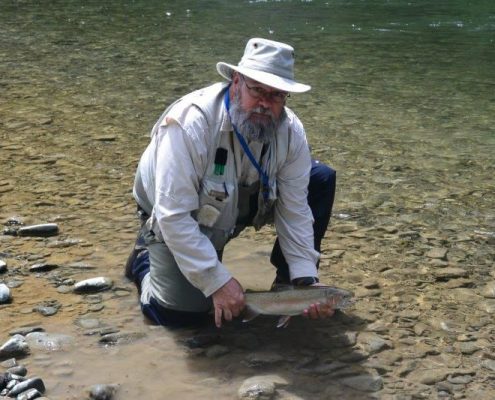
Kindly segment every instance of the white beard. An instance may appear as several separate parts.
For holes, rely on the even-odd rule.
[[[248,112],[243,111],[241,107],[241,92],[239,88],[234,93],[235,95],[231,102],[230,115],[232,124],[235,125],[239,132],[248,142],[253,141],[268,144],[274,137],[279,124],[286,117],[285,110],[283,110],[280,118],[276,119],[271,111],[262,107],[258,107]],[[267,115],[270,117],[269,122],[255,122],[250,119],[252,113],[257,113]]]

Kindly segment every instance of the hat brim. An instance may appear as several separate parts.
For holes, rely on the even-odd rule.
[[[300,93],[306,92],[310,90],[311,86],[295,82],[292,80],[281,77],[270,73],[237,66],[222,62],[218,62],[216,66],[218,73],[227,80],[231,80],[233,72],[235,71],[256,81],[271,87],[285,92]]]

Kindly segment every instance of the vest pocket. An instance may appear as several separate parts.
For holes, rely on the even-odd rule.
[[[205,178],[203,181],[199,199],[200,203],[200,207],[197,213],[197,220],[199,224],[208,227],[212,227],[216,222],[228,203],[230,203],[234,187],[233,185],[224,181],[211,178]]]

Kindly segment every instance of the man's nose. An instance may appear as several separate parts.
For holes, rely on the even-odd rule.
[[[263,108],[267,109],[271,109],[272,102],[271,101],[268,94],[264,94],[258,98],[258,104]]]

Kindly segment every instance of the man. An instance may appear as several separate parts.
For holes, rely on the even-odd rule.
[[[220,327],[223,319],[229,321],[240,315],[244,307],[244,289],[221,262],[224,245],[249,224],[257,229],[273,220],[278,237],[270,260],[278,270],[274,284],[318,285],[317,271],[320,243],[328,225],[335,191],[335,171],[311,159],[303,126],[294,113],[285,106],[288,94],[308,91],[311,87],[294,81],[294,49],[289,45],[264,39],[255,38],[248,41],[243,57],[237,66],[221,62],[217,64],[217,71],[230,82],[216,84],[189,94],[172,104],[162,115],[151,132],[151,141],[141,158],[137,171],[133,191],[142,220],[142,229],[126,266],[126,276],[135,281],[140,292],[143,313],[156,323],[169,326],[190,325],[204,320],[213,306],[216,326]],[[332,316],[333,310],[315,303],[303,314],[313,319]]]

